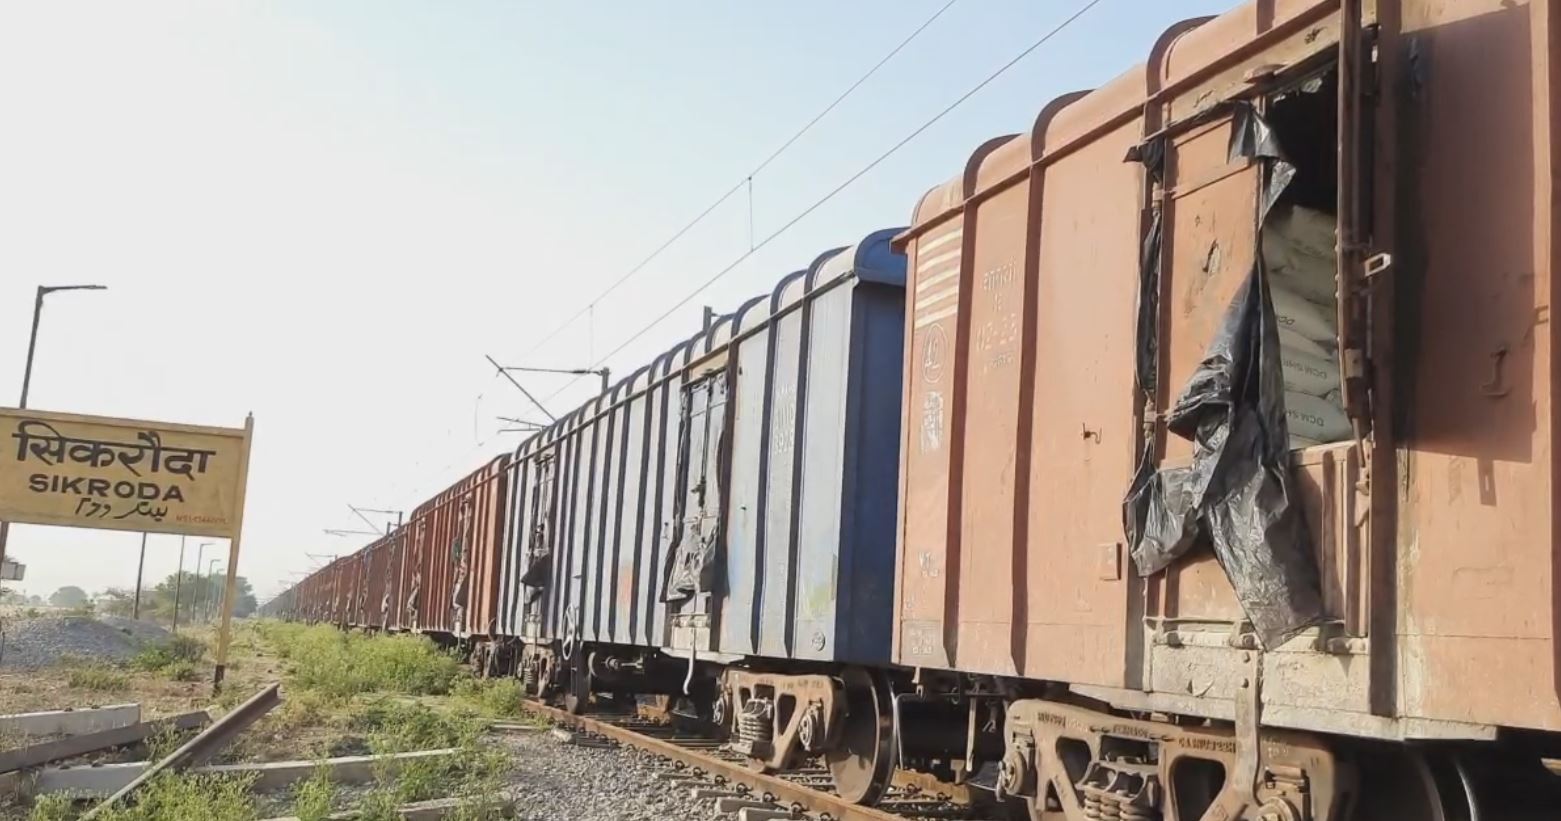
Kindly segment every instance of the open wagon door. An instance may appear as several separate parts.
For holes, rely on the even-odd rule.
[[[720,572],[725,444],[727,416],[728,374],[723,364],[685,384],[682,389],[679,458],[679,494],[663,598],[668,604],[674,630],[674,648],[707,652],[712,649],[716,581]]]
[[[1368,127],[1362,93],[1370,38],[1356,7],[1348,17],[1297,18],[1274,27],[1274,46],[1220,75],[1180,88],[1178,74],[1198,71],[1179,65],[1173,48],[1151,72],[1167,84],[1145,109],[1146,138],[1135,153],[1149,180],[1138,317],[1138,377],[1146,438],[1124,516],[1139,574],[1151,577],[1146,614],[1157,633],[1187,622],[1229,631],[1232,642],[1251,641],[1271,649],[1308,627],[1338,622],[1355,629],[1360,623],[1362,517],[1357,512],[1367,408],[1363,303],[1365,182],[1361,154]]]
[[[543,604],[549,582],[553,575],[553,553],[552,524],[554,516],[557,478],[555,454],[551,451],[539,454],[535,461],[536,478],[525,517],[530,526],[521,536],[524,550],[524,567],[520,579],[520,584],[527,588],[524,597],[523,635],[536,640],[541,634]]]
[[[1159,179],[1158,209],[1146,240],[1140,322],[1140,378],[1153,427],[1132,492],[1128,527],[1139,572],[1155,574],[1179,562],[1175,573],[1214,590],[1208,601],[1187,602],[1235,624],[1250,622],[1265,645],[1274,645],[1320,618],[1316,574],[1290,473],[1285,388],[1273,292],[1259,252],[1262,227],[1294,174],[1265,117],[1248,101],[1237,101],[1183,130],[1154,138],[1140,152],[1152,177]],[[1212,552],[1193,551],[1205,543]]]

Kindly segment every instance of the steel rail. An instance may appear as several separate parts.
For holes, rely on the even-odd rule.
[[[268,713],[281,702],[279,683],[273,683],[219,719],[172,753],[148,767],[135,779],[81,816],[80,821],[89,821],[100,816],[165,770],[179,770],[205,763],[247,728]]]
[[[677,761],[727,783],[745,787],[755,799],[763,798],[784,808],[821,815],[835,821],[904,821],[905,817],[878,808],[854,804],[835,795],[775,775],[757,772],[743,762],[724,759],[710,754],[714,746],[707,740],[700,740],[697,747],[685,747],[676,742],[649,735],[600,719],[575,714],[527,699],[522,703],[525,710],[554,722],[608,738],[639,749]],[[910,817],[925,817],[929,815],[948,815],[947,810],[912,813]]]

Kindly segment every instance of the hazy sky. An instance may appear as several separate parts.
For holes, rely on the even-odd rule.
[[[20,386],[35,285],[101,282],[109,291],[53,295],[44,313],[30,405],[45,409],[239,427],[249,411],[257,424],[241,569],[266,597],[318,555],[352,551],[365,540],[327,537],[322,528],[363,528],[346,505],[408,510],[518,440],[494,416],[541,417],[512,386],[496,379],[483,353],[510,364],[577,367],[593,363],[750,247],[748,196],[737,196],[612,296],[538,350],[538,341],[735,183],[946,0],[588,3],[277,0],[273,2],[76,2],[7,0],[0,4],[0,404],[13,404]],[[606,363],[623,376],[696,328],[703,303],[725,311],[831,247],[848,244],[872,229],[904,223],[924,190],[958,173],[972,148],[991,136],[1026,129],[1043,103],[1062,92],[1094,86],[1138,63],[1172,21],[1225,9],[1233,0],[1107,0],[958,110]],[[769,234],[1077,9],[1083,0],[962,0],[752,183],[754,234]],[[14,526],[10,553],[28,565],[26,592],[133,585],[138,534]],[[590,396],[595,381],[531,375],[524,382],[560,413]],[[148,579],[173,572],[179,537],[151,536]]]

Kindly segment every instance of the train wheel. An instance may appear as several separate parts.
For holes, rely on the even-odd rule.
[[[565,696],[565,708],[569,713],[577,715],[583,713],[590,700],[590,671],[583,654],[577,651],[576,658],[570,665],[569,674],[568,690]]]
[[[1367,754],[1360,762],[1360,794],[1350,821],[1396,821],[1413,818],[1428,821],[1478,821],[1481,817],[1473,781],[1463,759],[1455,752],[1399,748]]]
[[[870,805],[876,803],[888,787],[895,771],[892,710],[888,687],[880,678],[860,668],[847,668],[843,675],[845,708],[839,741],[824,753],[838,794],[849,802]]]

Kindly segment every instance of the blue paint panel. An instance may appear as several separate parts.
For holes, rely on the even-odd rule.
[[[794,593],[792,524],[794,489],[796,478],[797,409],[803,325],[801,311],[807,285],[805,271],[786,279],[777,290],[771,313],[777,314],[772,330],[773,340],[765,419],[765,453],[761,454],[763,491],[762,538],[760,549],[759,609],[757,613],[758,653],[765,656],[789,657],[791,653],[791,604]]]
[[[589,549],[587,534],[589,526],[589,500],[595,455],[595,427],[589,419],[590,411],[589,405],[583,416],[581,432],[577,438],[573,464],[572,490],[569,506],[569,518],[570,559],[564,587],[565,597],[563,612],[565,632],[584,638],[586,623],[583,597],[585,592],[585,573],[588,565]]]
[[[636,598],[637,627],[634,642],[643,645],[656,644],[655,614],[657,607],[657,564],[660,529],[661,466],[665,445],[665,416],[661,398],[661,388],[652,386],[645,394],[646,440],[644,444],[641,530],[637,548],[640,567]],[[668,357],[664,355],[652,366],[648,381],[653,385],[666,378]]]
[[[611,641],[610,611],[612,600],[612,575],[616,567],[611,531],[611,514],[617,494],[618,472],[620,458],[618,449],[619,435],[616,415],[612,409],[612,394],[602,398],[597,431],[598,455],[594,478],[596,487],[592,510],[593,528],[591,584],[590,602],[593,621],[591,634],[596,640]]]
[[[679,488],[679,458],[680,375],[690,360],[692,339],[675,348],[668,363],[670,378],[663,381],[658,393],[662,423],[662,440],[657,453],[659,476],[657,515],[657,537],[652,546],[652,565],[653,597],[650,605],[652,616],[650,645],[662,645],[668,638],[668,607],[662,600],[671,553]]]
[[[764,452],[758,455],[765,479],[759,504],[764,528],[758,544],[760,607],[752,613],[762,656],[868,663],[887,661],[891,638],[903,332],[904,260],[887,245],[895,231],[878,231],[844,253],[823,255],[809,270],[805,285],[791,280],[777,289],[773,333]],[[736,426],[742,428],[748,405],[738,406]],[[735,562],[736,542],[728,544],[727,562]]]
[[[647,415],[647,400],[640,392],[647,380],[648,369],[640,369],[625,384],[622,394],[626,397],[622,413],[624,428],[622,486],[620,494],[618,580],[615,590],[615,619],[612,641],[625,644],[632,643],[639,623],[638,592],[641,588],[640,569],[640,549],[643,525],[644,450]]]
[[[849,351],[853,289],[842,286],[826,290],[814,299],[808,316],[810,349],[820,354],[809,357],[807,365],[807,396],[803,414],[799,511],[796,609],[794,613],[795,655],[802,658],[829,659],[835,650],[834,618],[837,604],[836,575],[842,545],[839,538],[841,514],[840,483],[834,478],[842,475],[844,451],[841,441],[846,432],[846,400],[850,374],[848,357],[822,355],[827,351]]]
[[[734,383],[729,397],[734,406],[730,445],[731,462],[728,485],[728,519],[726,525],[725,596],[718,647],[721,652],[747,654],[757,651],[752,619],[758,590],[756,564],[760,528],[761,464],[759,457],[764,439],[763,410],[766,399],[766,374],[769,368],[770,332],[766,321],[769,316],[769,298],[763,297],[748,301],[736,314],[737,332],[756,331],[736,343]]]
[[[530,523],[526,511],[534,492],[530,478],[532,464],[524,446],[518,449],[511,462],[509,506],[505,514],[505,541],[500,553],[499,618],[497,629],[499,635],[520,635],[518,609],[525,598],[518,581],[525,568],[525,534],[529,532]]]
[[[522,553],[539,517],[550,516],[555,576],[537,598],[543,638],[563,638],[567,612],[586,639],[665,647],[670,639],[668,606],[660,602],[671,556],[678,500],[689,494],[679,450],[679,424],[691,362],[725,370],[727,404],[723,413],[727,464],[719,488],[724,586],[669,611],[713,616],[720,632],[699,636],[700,644],[727,653],[866,663],[886,661],[890,642],[902,367],[904,260],[887,246],[895,231],[880,231],[847,250],[824,253],[805,271],[786,277],[769,296],[751,302],[667,353],[633,376],[539,434],[518,450],[509,554]],[[503,583],[506,597],[522,599],[531,592],[516,581],[523,567],[507,555]],[[553,503],[524,503],[547,498],[539,455],[555,453]],[[505,619],[512,631],[525,626],[526,604],[506,601]]]

